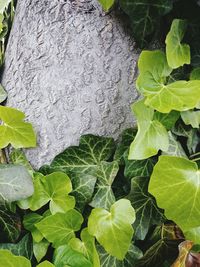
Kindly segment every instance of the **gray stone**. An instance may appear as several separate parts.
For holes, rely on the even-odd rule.
[[[138,97],[134,84],[138,54],[134,42],[114,15],[104,13],[96,0],[18,0],[18,4],[14,23],[7,48],[3,84],[9,95],[7,105],[17,108],[26,113],[28,121],[32,122],[37,132],[39,146],[35,149],[28,149],[26,155],[35,168],[51,161],[54,156],[69,146],[77,144],[80,136],[87,133],[117,137],[125,128],[129,127],[135,122],[131,113],[130,106]]]

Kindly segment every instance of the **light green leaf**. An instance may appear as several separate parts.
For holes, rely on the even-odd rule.
[[[84,255],[74,250],[68,245],[64,245],[59,247],[55,250],[54,257],[53,261],[56,267],[93,267],[92,263],[85,258]]]
[[[0,103],[1,103],[6,100],[7,96],[7,92],[6,92],[1,84],[0,85]],[[0,17],[1,19],[1,14]],[[1,29],[1,25],[0,28]],[[0,31],[1,33],[1,30]]]
[[[71,182],[69,178],[65,173],[59,172],[55,172],[44,177],[41,173],[37,173],[34,179],[34,193],[29,199],[29,208],[34,211],[37,210],[49,202],[50,210],[53,215],[57,212],[65,212],[69,210],[74,208],[75,204],[75,200],[73,196],[69,196],[68,194],[72,191],[72,186]]]
[[[21,229],[21,221],[19,215],[18,215],[11,211],[7,204],[5,203],[0,203],[0,242],[16,242],[20,235]]]
[[[167,151],[163,152],[162,151],[162,155],[169,155],[174,156],[187,158],[187,156],[184,150],[179,141],[177,141],[177,139],[175,135],[173,135],[170,131],[168,132],[169,138],[169,146]]]
[[[7,8],[9,4],[11,1],[12,0],[0,0],[0,12],[2,15],[5,9],[6,8]]]
[[[153,173],[151,177],[149,187],[149,191],[156,199],[157,203],[159,207],[164,209],[166,217],[170,220],[173,220],[183,231],[187,231],[192,228],[198,227],[200,225],[199,223],[200,209],[199,211],[200,195],[200,188],[199,184],[200,178],[200,173],[198,167],[196,163],[186,159],[177,157],[167,156],[161,156],[157,164],[155,165]]]
[[[30,123],[24,122],[25,117],[24,113],[18,110],[11,108],[3,106],[0,106],[0,119],[1,119],[3,123],[0,127],[0,148],[4,148],[10,144],[15,148],[30,147],[35,147],[36,145],[36,136],[32,126]]]
[[[190,64],[190,49],[189,45],[185,44],[181,44],[181,42],[184,36],[186,30],[187,24],[186,20],[174,19],[172,23],[171,28],[166,38],[166,51],[167,59],[168,63],[171,68],[175,69],[186,64]]]
[[[25,167],[32,173],[33,171],[33,169],[31,165],[27,159],[23,151],[19,149],[14,149],[10,154],[10,159],[13,164],[23,165]]]
[[[100,267],[100,263],[99,258],[95,245],[95,239],[88,233],[88,229],[86,228],[84,228],[81,233],[81,240],[77,238],[74,238],[70,240],[69,244],[72,249],[84,255],[93,265],[93,267]]]
[[[75,197],[76,201],[76,208],[82,212],[86,204],[88,204],[91,200],[96,182],[96,177],[95,177],[91,175],[83,174],[81,174],[77,173],[79,174],[74,174],[73,177],[71,177],[73,187],[73,191],[70,193]]]
[[[181,117],[184,122],[186,125],[190,125],[194,128],[199,128],[200,122],[200,111],[189,110],[187,111],[181,112]]]
[[[43,238],[43,235],[38,230],[35,226],[36,223],[40,222],[43,218],[44,217],[36,213],[29,213],[24,216],[23,223],[25,229],[29,231],[30,231],[34,241],[36,242],[40,242]]]
[[[200,80],[196,80],[186,81],[182,80],[178,81],[168,84],[166,78],[171,74],[171,70],[167,63],[165,54],[160,51],[143,51],[140,56],[138,65],[140,73],[137,82],[137,87],[140,92],[146,97],[145,104],[162,113],[168,113],[172,110],[183,111],[194,108],[200,101]]]
[[[102,162],[100,163],[96,174],[97,180],[97,190],[90,204],[93,207],[100,207],[109,210],[111,205],[115,202],[115,197],[111,187],[114,180],[118,172],[119,168],[118,163],[115,161],[111,162]]]
[[[104,248],[108,253],[120,260],[123,260],[129,248],[133,234],[133,230],[132,225],[135,220],[135,214],[134,210],[131,205],[129,200],[125,199],[120,199],[111,206],[110,212],[106,210],[101,208],[97,208],[93,209],[90,215],[88,221],[88,230],[91,235],[95,236],[97,240]]]
[[[184,237],[185,235],[186,240],[191,240],[196,244],[200,244],[200,226],[198,227],[192,228],[187,231],[184,232]]]
[[[32,178],[25,167],[24,166],[8,164],[2,165],[4,164],[0,165],[0,200],[4,200],[9,202],[13,202],[22,199],[24,199],[32,195],[34,190],[32,180]]]
[[[37,262],[40,262],[42,258],[46,255],[49,245],[49,242],[46,240],[44,239],[38,243],[34,241],[33,242],[33,251],[34,255],[37,260]]]
[[[9,251],[7,250],[0,250],[0,266],[5,267],[3,266],[18,267],[31,267],[31,263],[30,262],[27,258],[20,256],[16,256]]]
[[[124,175],[129,179],[133,179],[131,178],[139,176],[142,177],[146,177],[150,176],[153,170],[153,168],[156,162],[156,159],[154,158],[150,158],[143,160],[128,160],[128,151],[127,151],[124,156],[125,160],[125,164]]]
[[[130,201],[132,205],[135,210],[136,215],[136,219],[133,225],[135,231],[135,235],[137,239],[144,240],[149,229],[151,225],[157,225],[161,224],[164,218],[163,211],[157,207],[154,197],[150,194],[148,192],[149,177],[136,177],[131,180],[131,190],[128,196],[127,197]]]
[[[81,214],[75,210],[70,210],[65,213],[57,213],[54,215],[49,216],[45,218],[38,223],[35,224],[36,227],[43,235],[49,242],[52,242],[54,247],[58,247],[59,246],[64,245],[69,242],[70,239],[75,237],[75,236],[74,232],[79,230],[83,222],[83,218]]]
[[[68,148],[63,152],[54,158],[53,163],[52,161],[51,167],[55,170],[63,171],[67,173],[70,177],[74,173],[80,173],[95,174],[98,167],[98,165],[101,161],[105,161],[109,159],[113,153],[115,148],[115,144],[113,138],[109,138],[96,136],[92,135],[85,135],[80,138],[80,142],[79,146],[73,146]]]
[[[36,266],[37,267],[54,267],[56,266],[48,261],[45,261]]]
[[[107,11],[114,5],[115,0],[98,0],[101,4],[102,5],[104,10]]]
[[[144,105],[144,100],[135,103],[132,107],[134,113],[137,119],[138,123],[138,132],[135,138],[130,147],[128,159],[130,160],[134,159],[136,160],[140,160],[145,159],[157,154],[159,149],[163,150],[164,151],[168,149],[169,142],[168,140],[168,136],[167,132],[165,128],[159,121],[155,120],[154,119],[154,110]]]
[[[143,254],[141,250],[137,247],[131,244],[127,253],[124,260],[122,261],[117,259],[117,258],[110,255],[106,252],[102,246],[98,245],[97,244],[97,248],[99,255],[100,259],[101,267],[133,267],[133,266],[135,267],[135,263],[141,258]]]
[[[32,259],[33,255],[32,239],[30,235],[28,234],[24,236],[19,242],[15,244],[11,243],[4,243],[0,244],[0,250],[8,250],[14,254],[14,255],[18,256],[22,256],[28,258],[30,260]]]

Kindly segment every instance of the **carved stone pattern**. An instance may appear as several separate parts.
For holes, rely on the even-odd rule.
[[[28,121],[32,122],[37,133],[38,139],[38,148],[26,150],[27,157],[35,168],[51,161],[54,156],[69,146],[77,144],[80,136],[87,133],[117,137],[125,128],[129,127],[135,122],[131,113],[130,106],[138,97],[134,84],[138,54],[134,42],[113,14],[104,14],[96,0],[18,0],[17,10],[7,49],[5,68],[2,82],[9,95],[7,105],[17,108],[26,113]]]

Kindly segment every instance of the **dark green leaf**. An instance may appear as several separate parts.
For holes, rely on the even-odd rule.
[[[150,35],[152,33],[159,22],[159,18],[169,12],[172,8],[172,1],[170,0],[151,0],[153,1],[145,0],[120,0],[120,5],[122,9],[130,18],[131,24],[133,28],[134,36],[139,43],[142,47],[146,44],[146,37]]]
[[[93,207],[100,207],[109,210],[111,205],[115,202],[115,197],[111,187],[114,180],[118,172],[119,168],[118,163],[115,161],[111,162],[102,162],[100,163],[96,174],[97,180],[97,190],[90,204]]]
[[[139,259],[141,258],[143,254],[141,250],[135,246],[131,244],[127,253],[124,260],[122,261],[118,260],[117,258],[112,256],[106,252],[102,246],[98,245],[97,246],[98,253],[100,258],[101,266],[102,267],[135,267],[138,260]]]
[[[120,164],[123,164],[124,162],[123,158],[124,154],[128,149],[130,145],[134,139],[137,133],[137,129],[135,128],[130,128],[125,130],[124,130],[120,138],[120,141],[117,146],[114,156],[114,160],[119,161]]]
[[[111,138],[102,137],[91,135],[86,135],[81,137],[79,146],[75,146],[67,148],[66,150],[57,156],[56,156],[51,165],[52,169],[63,171],[69,175],[74,173],[83,173],[92,174],[96,173],[97,166],[101,161],[105,161],[109,159],[113,153],[115,146],[114,140]]]
[[[32,239],[30,235],[28,234],[24,236],[19,242],[15,244],[9,243],[4,243],[0,244],[0,249],[3,249],[11,251],[14,255],[19,256],[23,256],[29,259],[30,260],[32,259],[33,255]]]
[[[20,217],[16,214],[9,210],[9,209],[6,204],[2,203],[0,205],[0,242],[15,242],[19,237],[21,230],[21,224]]]
[[[149,178],[145,177],[136,177],[131,180],[131,190],[128,196],[127,197],[130,201],[135,210],[136,214],[136,219],[133,225],[134,226],[135,234],[136,238],[142,240],[145,238],[150,226],[155,225],[160,225],[164,218],[163,211],[157,207],[155,199],[152,195],[148,193],[148,190]]]
[[[156,162],[156,159],[152,157],[144,160],[128,160],[128,151],[124,154],[125,164],[125,168],[124,173],[125,177],[129,178],[130,179],[137,176],[141,176],[145,177],[150,176],[153,170],[153,168]]]

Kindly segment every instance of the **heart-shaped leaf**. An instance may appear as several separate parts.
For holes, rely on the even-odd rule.
[[[20,165],[4,164],[6,165],[0,165],[0,200],[4,200],[9,202],[13,202],[22,199],[24,199],[32,195],[34,191],[32,179],[31,175],[29,173],[25,167]]]
[[[74,208],[75,204],[75,200],[73,196],[69,196],[68,194],[72,191],[72,186],[71,182],[69,178],[65,173],[59,172],[55,172],[44,177],[41,173],[37,173],[34,179],[34,193],[28,200],[29,204],[29,208],[34,211],[37,210],[49,202],[50,210],[53,215],[57,212],[65,212],[69,210]]]
[[[132,108],[138,122],[138,131],[136,136],[130,147],[128,159],[131,160],[135,159],[136,160],[140,160],[145,159],[157,154],[159,149],[163,150],[164,151],[168,149],[169,142],[168,140],[168,136],[167,132],[165,128],[159,121],[154,119],[154,110],[144,105],[144,100],[140,100],[140,101],[133,104]]]
[[[190,49],[189,45],[185,44],[181,44],[181,42],[184,36],[186,30],[187,24],[187,22],[183,20],[178,19],[174,19],[172,23],[171,28],[166,38],[166,50],[167,60],[170,67],[174,69],[184,65],[185,64],[190,64]]]
[[[71,209],[73,210],[70,210],[65,213],[57,213],[54,215],[49,216],[45,218],[38,223],[35,224],[36,227],[43,235],[49,242],[52,242],[54,247],[58,247],[67,244],[71,238],[74,238],[75,236],[74,232],[79,230],[83,222],[83,218],[81,214],[75,210]]]
[[[33,251],[34,255],[37,260],[37,262],[40,262],[42,258],[46,255],[48,248],[50,244],[46,239],[45,239],[41,240],[41,241],[37,243],[38,242],[33,241]]]
[[[90,204],[93,207],[100,207],[109,210],[111,205],[115,202],[115,197],[111,187],[114,180],[118,172],[119,168],[118,163],[115,161],[111,162],[102,162],[100,163],[96,174],[97,180],[97,190]]]
[[[25,117],[24,113],[18,110],[11,108],[3,106],[0,106],[0,119],[1,119],[3,123],[0,127],[0,148],[4,148],[10,144],[15,148],[30,147],[35,147],[36,145],[36,136],[33,129],[32,125],[30,123],[24,122]]]
[[[97,208],[93,209],[89,217],[88,222],[88,230],[91,235],[95,236],[98,241],[104,248],[108,253],[120,260],[123,260],[129,248],[133,234],[133,230],[132,225],[135,220],[135,214],[134,210],[131,205],[129,200],[125,199],[120,199],[111,206],[110,212],[106,210],[101,208]]]
[[[150,181],[149,188],[149,192],[156,198],[158,206],[165,210],[165,214],[167,218],[176,222],[179,227],[184,231],[200,226],[199,220],[200,212],[199,208],[200,198],[200,173],[198,167],[196,163],[186,159],[177,157],[167,156],[160,156],[158,163],[155,165]],[[173,205],[176,203],[176,206]]]

